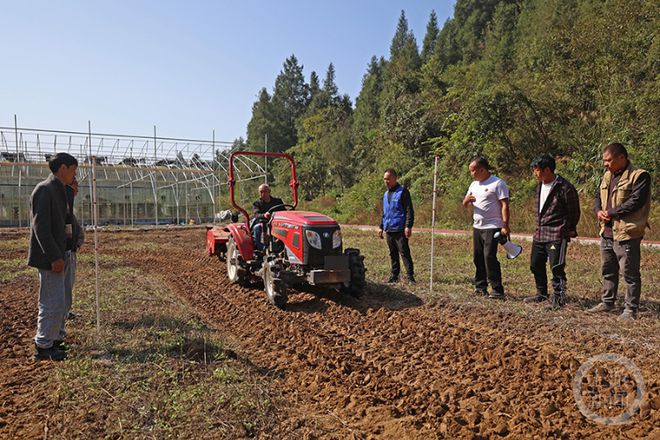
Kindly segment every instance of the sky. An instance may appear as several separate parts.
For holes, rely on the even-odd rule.
[[[454,0],[336,0],[329,2],[306,0],[237,1],[219,0],[158,1],[154,0],[90,1],[20,1],[2,0],[0,31],[3,65],[0,71],[0,126],[13,127],[16,114],[19,127],[77,131],[85,131],[90,120],[93,132],[152,136],[155,124],[158,136],[211,140],[214,130],[216,141],[229,141],[245,136],[253,105],[261,88],[266,87],[270,92],[286,58],[295,53],[308,82],[310,73],[315,70],[322,80],[330,62],[334,64],[339,92],[350,96],[353,103],[360,90],[362,78],[372,56],[387,56],[400,14],[403,9],[420,48],[431,11],[435,9],[440,27],[453,14]]]

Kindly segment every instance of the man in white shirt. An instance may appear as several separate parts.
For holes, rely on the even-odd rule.
[[[488,161],[483,157],[476,157],[469,163],[469,169],[474,182],[470,185],[463,203],[464,207],[473,206],[473,259],[476,269],[476,273],[474,282],[476,294],[496,299],[503,299],[505,295],[502,283],[501,270],[497,255],[498,240],[493,237],[498,232],[503,236],[508,236],[510,232],[509,225],[509,189],[504,181],[490,173]],[[488,281],[491,285],[492,292],[489,296],[487,291]]]

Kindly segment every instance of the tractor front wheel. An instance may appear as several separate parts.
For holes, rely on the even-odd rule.
[[[263,268],[263,279],[265,292],[270,303],[281,309],[284,309],[287,301],[287,290],[282,280],[278,278],[276,273],[273,269],[273,262],[265,261]]]
[[[226,261],[227,275],[231,283],[241,283],[243,278],[241,273],[242,271],[239,264],[239,255],[237,247],[233,237],[230,237],[227,243]]]
[[[365,274],[366,270],[364,264],[364,256],[360,255],[359,249],[349,248],[343,252],[349,256],[349,267],[351,274],[351,278],[349,283],[342,286],[342,291],[356,297],[361,296],[366,287],[366,278]]]

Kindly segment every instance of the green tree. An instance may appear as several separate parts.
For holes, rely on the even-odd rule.
[[[266,89],[262,88],[259,93],[258,100],[252,105],[252,116],[247,127],[247,149],[255,151],[263,151],[265,136],[267,135],[269,139],[269,144],[280,145],[284,142],[283,135],[274,110],[272,100]]]
[[[426,33],[423,41],[421,53],[421,57],[422,63],[426,63],[434,52],[436,41],[438,40],[439,32],[436,13],[432,11],[429,18],[426,29]]]
[[[367,174],[373,170],[375,159],[379,151],[376,141],[380,119],[380,108],[381,94],[383,89],[385,61],[383,57],[378,58],[373,55],[362,81],[362,87],[356,102],[352,128],[354,143],[353,157],[358,169],[363,170]]]
[[[312,71],[310,75],[309,91],[309,95],[310,107],[314,102],[321,90],[319,78],[316,72]]]
[[[273,113],[276,123],[278,132],[282,136],[275,142],[269,142],[269,148],[272,144],[273,151],[283,151],[297,143],[296,122],[298,118],[304,114],[309,102],[309,86],[305,83],[302,66],[298,64],[298,61],[294,54],[285,60],[282,70],[276,78],[272,100]]]

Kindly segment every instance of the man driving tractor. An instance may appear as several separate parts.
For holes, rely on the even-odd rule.
[[[264,183],[259,186],[259,192],[260,196],[258,200],[253,203],[252,216],[253,221],[251,229],[254,242],[257,250],[263,252],[265,248],[265,245],[263,240],[264,226],[270,218],[272,212],[287,210],[285,209],[282,199],[271,197],[271,191],[269,185]]]

